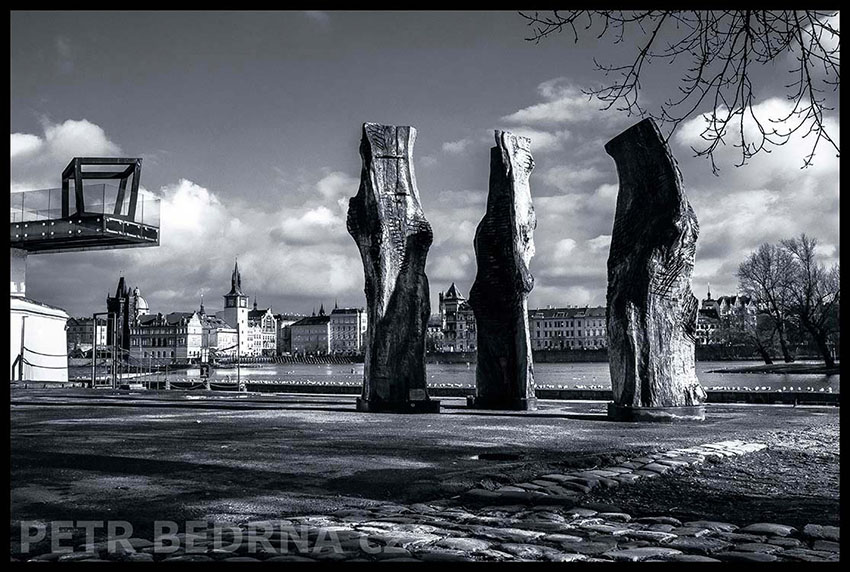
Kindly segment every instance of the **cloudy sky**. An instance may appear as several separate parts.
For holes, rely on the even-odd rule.
[[[521,17],[512,12],[392,13],[288,12],[271,13],[101,13],[13,12],[11,18],[11,191],[58,187],[64,167],[73,156],[142,156],[142,187],[162,199],[161,247],[30,256],[27,295],[80,316],[102,310],[121,273],[144,294],[155,313],[195,309],[202,293],[208,310],[220,308],[237,255],[245,292],[278,312],[309,313],[320,304],[363,305],[363,271],[355,243],[345,230],[346,201],[357,192],[360,167],[358,148],[361,123],[368,121],[417,127],[414,161],[424,211],[435,232],[427,265],[434,312],[438,293],[454,281],[466,295],[476,273],[472,237],[485,207],[493,129],[505,129],[531,137],[536,166],[530,181],[538,220],[530,306],[604,303],[608,250],[617,192],[616,167],[602,145],[639,119],[614,111],[602,112],[580,92],[603,81],[592,62],[622,63],[632,55],[629,45],[612,46],[591,36],[575,45],[566,35],[536,45],[523,39],[530,33]],[[699,117],[681,127],[670,143],[701,226],[692,288],[701,299],[710,281],[713,295],[736,293],[736,265],[760,244],[806,232],[818,238],[825,263],[838,260],[838,159],[824,147],[810,168],[800,169],[810,141],[798,138],[738,169],[739,150],[729,147],[716,153],[721,176],[714,176],[706,159],[694,158],[691,147],[701,145]],[[783,74],[768,69],[757,76],[757,112],[769,118],[786,110]],[[653,70],[641,95],[649,105],[674,95],[669,71]],[[838,107],[826,116],[838,138]]]

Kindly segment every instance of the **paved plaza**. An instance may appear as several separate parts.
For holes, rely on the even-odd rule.
[[[837,526],[837,440],[834,467],[828,463],[822,468],[835,473],[834,496],[826,480],[818,491],[781,492],[788,515],[751,513],[746,522],[719,509],[702,519],[696,502],[692,512],[667,506],[621,508],[648,487],[669,487],[690,475],[719,470],[770,463],[771,455],[791,435],[837,435],[838,408],[709,404],[706,422],[667,424],[614,423],[606,420],[604,402],[542,401],[539,412],[490,412],[469,410],[462,399],[445,398],[441,414],[404,415],[356,413],[353,396],[288,395],[28,389],[12,392],[11,506],[13,543],[21,522],[124,520],[132,526],[136,559],[275,558],[349,559],[378,558],[505,560],[623,560],[713,558],[747,560],[836,559],[835,531],[806,525]],[[131,550],[92,552],[76,539],[65,544],[77,547],[72,556],[51,551],[48,536],[20,558],[130,558]],[[214,526],[232,526],[238,535],[270,534],[278,548],[240,543],[231,551],[215,548]],[[155,550],[159,521],[177,522],[184,545],[177,551]],[[305,550],[280,548],[288,527],[308,527],[311,545]],[[821,520],[791,518],[795,506],[818,501],[812,495],[823,496]],[[186,547],[186,522],[211,522],[209,531],[195,538],[200,544]],[[738,503],[768,506],[756,490],[740,482]],[[320,530],[336,533],[339,543],[315,549]],[[749,529],[745,527],[766,522],[780,527]],[[721,494],[703,486],[698,495]],[[702,500],[721,508],[720,498]]]

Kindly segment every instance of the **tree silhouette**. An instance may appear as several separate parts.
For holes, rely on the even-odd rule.
[[[614,80],[599,88],[582,90],[589,96],[598,98],[607,110],[618,104],[617,109],[632,114],[651,117],[669,129],[668,139],[682,122],[696,114],[705,114],[706,124],[701,136],[707,145],[702,149],[692,148],[696,155],[709,158],[714,174],[718,172],[713,153],[730,138],[741,151],[740,167],[759,152],[770,152],[770,147],[784,145],[798,130],[805,137],[811,136],[811,151],[803,160],[803,168],[810,165],[819,146],[825,145],[840,154],[839,144],[829,132],[824,120],[824,111],[828,111],[826,92],[837,92],[840,78],[840,35],[836,11],[795,10],[639,11],[573,10],[548,14],[519,12],[533,32],[527,40],[537,43],[550,36],[568,29],[577,43],[581,35],[598,31],[596,38],[613,38],[613,44],[622,44],[627,35],[635,33],[642,38],[632,63],[621,65],[602,64],[594,59],[597,69]],[[759,68],[780,68],[784,65],[793,78],[786,86],[792,109],[785,117],[759,118],[753,108],[755,100],[754,71]],[[677,85],[678,93],[660,104],[660,109],[650,112],[639,103],[642,75],[654,59],[670,64],[681,58],[690,59]]]

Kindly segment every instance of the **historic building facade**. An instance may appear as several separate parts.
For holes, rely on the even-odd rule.
[[[331,354],[358,355],[362,353],[367,327],[367,314],[363,308],[338,308],[336,304],[330,315],[329,326],[329,350]]]
[[[453,282],[445,293],[439,292],[439,312],[443,334],[441,342],[442,351],[455,352],[472,352],[477,350],[476,321],[471,307],[465,298],[456,287]]]
[[[256,299],[255,299],[252,310],[248,311],[248,327],[247,332],[249,340],[249,355],[258,356],[274,356],[277,352],[277,322],[275,317],[270,308],[262,309],[258,309]]]
[[[325,355],[329,353],[331,336],[330,317],[325,312],[322,305],[318,314],[303,318],[291,325],[291,339],[292,353],[300,355],[310,354],[315,355]]]
[[[299,320],[306,316],[300,315],[282,313],[284,314],[275,314],[277,329],[277,344],[276,351],[277,355],[286,355],[292,353],[292,339],[291,326]]]
[[[173,362],[184,363],[201,357],[203,334],[203,326],[198,312],[172,312],[168,314],[148,314],[139,316],[131,327],[130,340],[130,364],[142,366],[150,363],[154,365]]]
[[[709,285],[706,298],[702,300],[697,319],[696,332],[697,342],[701,345],[724,344],[730,341],[729,337],[732,331],[755,330],[757,317],[759,311],[758,304],[748,296],[739,295],[731,296],[722,296],[716,299],[712,298]]]
[[[533,350],[596,349],[607,348],[606,307],[569,307],[539,309],[529,310],[529,321],[530,337]]]
[[[259,310],[255,302],[252,310],[248,309],[248,296],[241,290],[241,274],[236,261],[231,277],[231,290],[224,296],[225,306],[223,311],[216,313],[216,317],[220,318],[237,331],[238,351],[240,356],[274,356],[277,348],[277,322],[270,308]]]

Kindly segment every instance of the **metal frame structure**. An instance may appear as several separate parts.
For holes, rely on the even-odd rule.
[[[83,191],[83,179],[116,179],[120,180],[118,195],[112,216],[132,221],[135,215],[141,171],[142,158],[109,158],[75,157],[62,172],[62,218],[70,217],[70,182],[73,176],[75,198],[76,214],[85,214],[85,203]],[[84,165],[102,165],[115,166],[128,165],[123,171],[96,170],[83,171]],[[126,216],[121,214],[127,188],[127,182],[132,178],[129,200],[129,210]]]
[[[142,158],[114,158],[74,157],[62,172],[61,199],[61,216],[57,218],[11,222],[10,246],[34,253],[47,252],[80,251],[148,246],[158,246],[160,235],[158,221],[155,226],[144,222],[144,200],[142,204],[141,221],[137,221]],[[85,180],[119,181],[115,203],[110,212],[90,212],[86,210]],[[85,171],[86,166],[100,167]]]

